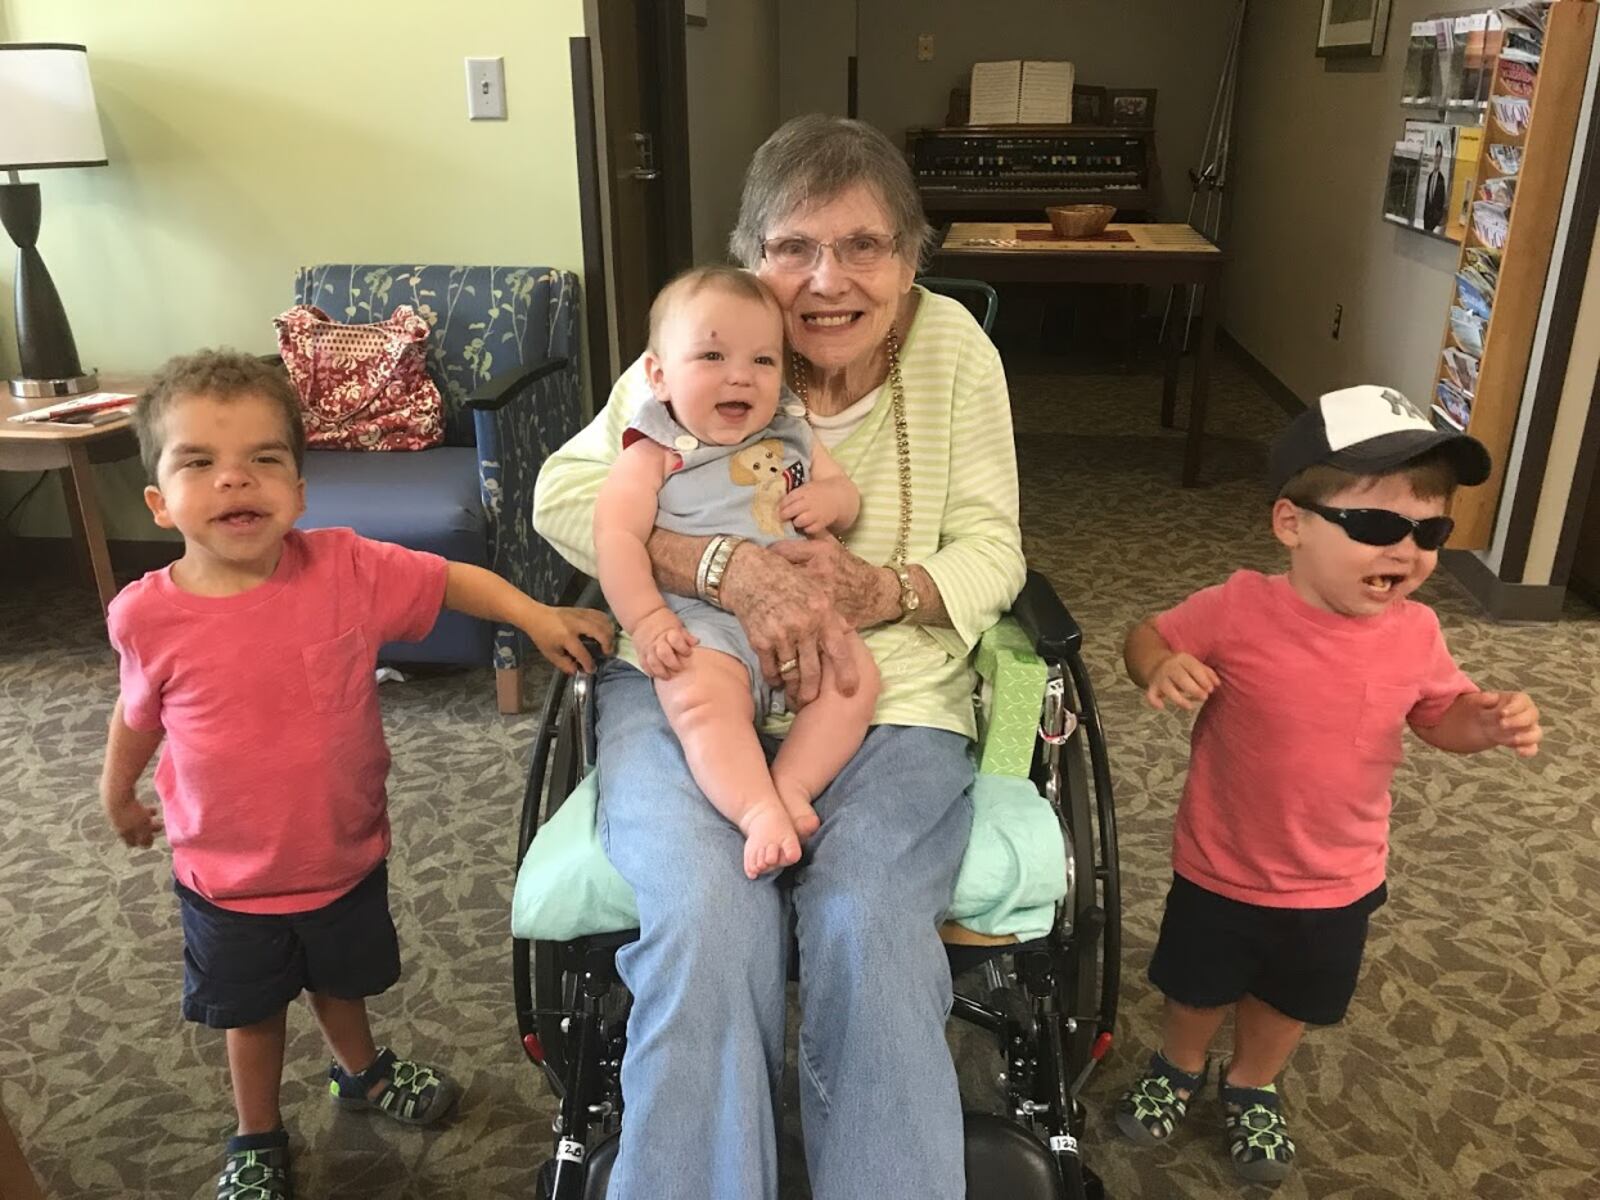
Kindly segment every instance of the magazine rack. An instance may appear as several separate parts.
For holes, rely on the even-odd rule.
[[[1431,397],[1435,424],[1464,429],[1488,448],[1493,466],[1485,485],[1458,491],[1450,511],[1457,521],[1450,548],[1479,549],[1489,546],[1529,363],[1573,149],[1597,13],[1594,0],[1556,0],[1549,8],[1542,53],[1536,65],[1526,126],[1516,133],[1500,120],[1495,101],[1519,91],[1517,65],[1502,57],[1497,63],[1491,85],[1478,180],[1480,200],[1496,179],[1511,179],[1514,190],[1500,247],[1492,221],[1479,222],[1476,202],[1464,236],[1452,309],[1462,307],[1461,272],[1484,260],[1483,251],[1497,252],[1497,273],[1477,354],[1452,319],[1448,318]],[[1520,165],[1514,176],[1501,169],[1494,147],[1520,149]],[[1449,387],[1461,388],[1450,412],[1443,401]],[[1468,388],[1461,377],[1463,365],[1476,372]]]

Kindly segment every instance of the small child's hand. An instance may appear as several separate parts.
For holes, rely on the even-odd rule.
[[[1161,661],[1151,673],[1145,695],[1146,702],[1158,710],[1165,710],[1167,699],[1186,711],[1193,711],[1205,702],[1221,683],[1219,676],[1209,667],[1188,653],[1174,652]]]
[[[1467,700],[1473,707],[1473,714],[1482,736],[1490,744],[1512,748],[1519,757],[1530,758],[1537,754],[1542,735],[1537,706],[1525,692],[1482,692],[1471,695]]]
[[[827,531],[840,514],[831,491],[824,485],[809,482],[788,493],[780,503],[779,516],[793,524],[796,529],[807,535],[816,535]]]
[[[613,647],[614,629],[613,622],[606,614],[590,609],[540,606],[541,611],[523,627],[543,656],[562,672],[570,675],[580,668],[587,673],[596,670],[593,658],[580,639],[587,636],[597,642],[605,653],[610,653]]]
[[[641,666],[647,674],[656,679],[670,679],[688,664],[690,653],[698,641],[684,626],[678,616],[669,608],[665,606],[654,610],[639,621],[630,633],[639,655]]]
[[[132,847],[147,848],[152,845],[155,835],[164,829],[163,821],[156,808],[142,804],[131,790],[121,795],[105,797],[104,802],[108,820],[125,845]]]

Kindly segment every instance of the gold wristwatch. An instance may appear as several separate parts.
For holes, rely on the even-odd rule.
[[[904,620],[920,608],[920,596],[916,589],[911,575],[907,567],[892,563],[888,566],[896,575],[899,585],[900,620]]]

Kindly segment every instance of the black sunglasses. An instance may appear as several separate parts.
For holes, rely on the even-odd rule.
[[[1366,508],[1332,508],[1312,503],[1297,505],[1341,527],[1352,540],[1366,545],[1389,546],[1401,542],[1409,533],[1420,550],[1436,551],[1444,545],[1454,528],[1453,517],[1439,516],[1416,520],[1390,510]]]

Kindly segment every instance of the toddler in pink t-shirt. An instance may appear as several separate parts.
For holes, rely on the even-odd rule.
[[[1483,483],[1491,466],[1485,447],[1465,434],[1433,428],[1426,414],[1393,390],[1363,385],[1324,395],[1272,447],[1273,533],[1289,552],[1289,570],[1277,577],[1244,570],[1132,629],[1124,649],[1128,672],[1154,708],[1200,709],[1173,838],[1174,877],[1148,977],[1165,995],[1161,1050],[1116,1108],[1118,1126],[1141,1145],[1166,1141],[1205,1079],[1209,1044],[1230,1010],[1235,1021],[1233,1056],[1218,1072],[1230,1153],[1237,1172],[1252,1182],[1276,1182],[1287,1174],[1295,1154],[1274,1082],[1309,1025],[1342,1021],[1359,973],[1369,914],[1384,902],[1391,781],[1407,725],[1434,747],[1465,754],[1503,745],[1531,758],[1541,739],[1537,708],[1525,693],[1480,691],[1453,663],[1433,611],[1409,598],[1433,571],[1453,524],[1445,511],[1456,486]]]
[[[150,484],[144,495],[157,524],[184,534],[183,557],[123,589],[108,612],[108,630],[120,657],[121,693],[113,713],[100,791],[109,820],[125,844],[147,848],[164,828],[170,842],[185,939],[184,1016],[225,1032],[238,1123],[218,1185],[218,1199],[279,1200],[293,1195],[279,1097],[288,1003],[304,990],[332,1053],[329,1091],[341,1107],[374,1109],[410,1125],[430,1124],[448,1112],[457,1092],[448,1076],[375,1045],[364,1000],[396,982],[401,962],[387,900],[388,826],[385,785],[390,760],[382,729],[375,679],[376,652],[384,642],[423,638],[444,608],[519,626],[559,670],[594,669],[582,635],[610,648],[611,624],[601,613],[543,606],[489,571],[333,529],[303,532],[292,527],[304,510],[304,434],[297,397],[282,373],[244,353],[204,351],[168,362],[136,407],[135,423]],[[163,815],[136,796],[135,783],[165,740],[155,779]]]

